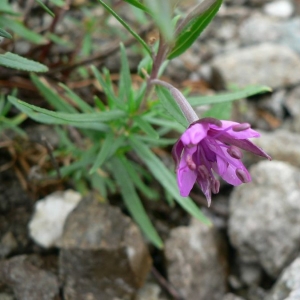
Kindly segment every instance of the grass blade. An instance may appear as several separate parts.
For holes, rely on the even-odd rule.
[[[270,87],[264,86],[249,86],[245,88],[244,89],[232,92],[230,92],[222,94],[210,96],[188,97],[187,99],[192,106],[197,106],[209,104],[213,104],[237,100],[244,98],[245,98],[258,94],[272,91]]]
[[[105,9],[110,12],[109,13],[115,17],[128,31],[129,32],[130,32],[132,36],[136,38],[137,40],[151,56],[152,54],[151,50],[143,39],[133,30],[132,29],[117,13],[111,8],[101,0],[97,0],[105,7]]]
[[[163,243],[156,230],[152,224],[135,190],[134,186],[126,169],[126,167],[120,159],[116,158],[112,160],[112,168],[113,174],[119,186],[121,191],[122,197],[126,206],[134,219],[139,225],[142,230],[150,241],[157,247],[161,249],[163,247]]]

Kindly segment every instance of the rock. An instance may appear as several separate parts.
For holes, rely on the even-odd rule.
[[[298,257],[284,270],[279,278],[274,285],[267,300],[290,300],[294,299],[295,300],[300,299],[300,257]]]
[[[95,299],[108,300],[119,298],[123,300],[130,299],[135,296],[137,289],[142,286],[151,266],[151,259],[141,234],[137,226],[128,217],[123,215],[119,209],[106,204],[102,204],[91,196],[81,200],[79,204],[75,209],[68,217],[65,226],[61,242],[60,256],[59,261],[60,274],[64,284],[64,297],[69,300],[76,300]]]
[[[58,281],[56,276],[52,273],[41,269],[37,267],[30,261],[30,257],[26,255],[22,255],[20,256],[16,256],[8,260],[0,261],[0,285],[2,284],[6,285],[12,289],[15,295],[16,299],[21,300],[51,300],[58,299],[59,287]]]
[[[267,43],[238,50],[225,54],[219,55],[212,61],[212,66],[219,71],[227,83],[227,84],[232,83],[241,87],[253,84],[261,84],[269,86],[273,88],[281,88],[290,86],[295,84],[300,83],[300,72],[297,71],[300,69],[300,59],[292,50],[287,47],[274,44]],[[270,71],[272,72],[272,76],[270,76]]]
[[[268,42],[277,43],[288,47],[300,55],[300,46],[299,42],[300,38],[300,17],[296,18],[284,20],[279,20],[259,13],[255,13],[250,15],[250,17],[241,22],[238,32],[239,39],[242,45],[250,45],[263,43]]]
[[[226,294],[222,299],[223,300],[244,300],[244,298],[242,298],[234,294],[230,293]]]
[[[261,267],[257,264],[248,263],[240,262],[239,267],[240,271],[240,275],[243,282],[248,286],[258,286],[261,280],[262,276],[262,271]]]
[[[281,271],[293,258],[299,248],[300,238],[300,208],[299,204],[300,192],[300,170],[284,162],[274,161],[261,161],[250,169],[252,181],[246,185],[242,185],[235,188],[230,198],[229,238],[232,244],[237,250],[241,261],[248,263],[258,263],[271,277],[275,278]]]
[[[300,86],[299,86],[297,87],[296,87],[290,91],[285,99],[285,103],[284,104],[287,109],[289,112],[293,117],[300,116]]]
[[[12,232],[8,231],[7,233],[2,236],[0,243],[0,258],[3,258],[9,255],[15,250],[16,250],[18,245],[16,240]]]
[[[171,230],[170,236],[165,245],[165,255],[167,263],[167,271],[169,280],[177,289],[182,295],[184,299],[195,300],[200,300],[204,299],[217,300],[221,299],[225,293],[226,283],[225,274],[226,270],[224,254],[224,250],[221,239],[217,230],[213,227],[209,227],[194,219],[189,227],[179,227]]]
[[[280,120],[283,120],[285,112],[284,109],[284,104],[286,97],[286,90],[281,89],[274,92],[271,95],[267,94],[266,96],[262,96],[262,99],[256,103],[255,103],[257,108],[266,110],[270,111],[274,115]]]
[[[70,190],[63,192],[56,192],[48,196],[44,199],[38,201],[35,206],[35,212],[29,224],[30,235],[36,243],[46,248],[54,246],[59,246],[61,236],[62,236],[64,223],[67,217],[70,213],[78,204],[81,199],[81,195],[77,192]]]
[[[261,135],[260,139],[252,139],[253,143],[262,148],[271,156],[273,160],[283,161],[295,166],[300,167],[300,150],[299,135],[288,131],[283,129],[279,129],[273,132],[264,132],[260,131]],[[251,154],[251,159],[252,163],[257,161],[261,159],[252,155]],[[249,154],[245,154],[249,156]]]
[[[0,257],[3,258],[12,254],[13,251],[16,254],[31,251],[32,244],[28,235],[27,227],[32,211],[32,201],[28,196],[28,194],[23,190],[14,170],[12,168],[0,173],[0,248]],[[1,166],[10,161],[12,159],[6,156],[6,153],[0,150],[0,164]]]
[[[244,20],[241,24],[239,28],[238,34],[242,45],[250,45],[262,43],[267,42],[276,42],[280,39],[281,33],[281,28],[284,22],[276,20],[270,17],[263,15],[259,13],[252,13],[250,17]]]
[[[294,11],[294,8],[292,3],[290,2],[292,1],[282,0],[278,0],[264,5],[263,10],[266,14],[274,17],[287,18],[291,17]]]

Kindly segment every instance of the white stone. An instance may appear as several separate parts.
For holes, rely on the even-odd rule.
[[[40,245],[46,248],[54,246],[59,246],[59,242],[63,232],[65,221],[69,214],[77,205],[80,201],[82,197],[79,193],[72,190],[68,190],[64,192],[56,192],[37,202],[35,206],[35,212],[29,224],[29,229],[30,235],[35,242]]]
[[[288,47],[276,44],[268,43],[257,45],[240,49],[219,55],[214,58],[211,65],[215,70],[219,72],[227,84],[231,83],[241,87],[249,85],[266,85],[275,89],[280,88],[284,88],[296,85],[300,83],[300,58],[293,50]]]
[[[290,1],[280,0],[279,1],[275,1],[264,5],[263,10],[266,14],[271,16],[283,18],[288,18],[292,16],[294,9],[293,5]]]

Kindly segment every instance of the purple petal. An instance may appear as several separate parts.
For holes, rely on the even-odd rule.
[[[182,141],[179,139],[174,145],[172,149],[172,156],[175,163],[175,169],[176,171],[181,157],[182,152],[184,148]]]
[[[219,137],[218,136],[218,140],[224,143],[233,145],[238,147],[244,150],[251,152],[256,155],[264,157],[270,160],[271,160],[271,157],[264,151],[259,147],[255,145],[250,141],[247,139],[236,139],[229,135],[225,134],[224,134]]]
[[[181,196],[186,197],[188,196],[196,180],[197,176],[196,172],[190,169],[187,164],[186,161],[186,155],[189,155],[185,153],[180,161],[180,163],[179,167],[177,171],[177,181]]]
[[[239,123],[225,120],[221,120],[222,124],[222,127],[219,127],[213,124],[210,124],[211,131],[210,129],[209,134],[209,135],[216,136],[222,136],[221,132],[224,131],[224,135],[226,133],[236,139],[245,139],[255,137],[259,137],[260,135],[258,132],[250,128],[240,131],[235,131],[231,128],[234,126],[242,125]]]
[[[181,140],[185,146],[190,145],[197,145],[201,140],[207,136],[207,132],[208,128],[209,128],[207,124],[201,124],[197,123],[188,128],[182,135],[180,139],[182,139]]]

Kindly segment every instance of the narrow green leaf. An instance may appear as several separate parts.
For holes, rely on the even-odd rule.
[[[93,112],[94,112],[94,109],[86,102],[82,99],[76,94],[68,87],[62,83],[60,83],[59,86],[60,86],[65,90],[67,94],[74,103],[79,107],[81,111],[86,113]]]
[[[127,24],[116,12],[101,0],[97,0],[105,7],[106,10],[110,12],[110,14],[114,16],[131,34],[133,37],[137,39],[137,40],[151,56],[152,53],[151,50],[144,40]]]
[[[120,46],[121,54],[121,69],[120,73],[119,90],[119,98],[125,102],[128,102],[130,98],[132,83],[130,70],[125,48],[123,44],[121,42]]]
[[[134,163],[128,160],[124,157],[120,157],[130,177],[134,184],[147,198],[152,199],[157,199],[158,197],[158,193],[154,190],[147,186],[142,180],[138,174],[140,173],[133,167]]]
[[[117,170],[113,172],[113,174],[121,190],[122,197],[126,206],[134,219],[139,225],[142,230],[149,240],[157,247],[161,249],[163,247],[163,243],[157,232],[151,222],[135,190],[134,186],[126,169],[126,167],[120,159],[115,158],[112,163],[113,170]]]
[[[8,32],[1,28],[0,29],[0,36],[10,39],[12,39],[12,37]]]
[[[174,34],[174,28],[172,20],[172,10],[171,1],[169,0],[163,0],[165,1],[157,0],[143,0],[146,5],[150,10],[152,17],[154,21],[158,27],[164,38],[168,43],[172,43],[173,42]]]
[[[156,157],[152,151],[134,136],[133,135],[129,137],[130,143],[135,151],[142,161],[146,164],[148,168],[161,185],[166,189],[182,208],[183,208],[190,214],[204,223],[210,225],[211,223],[204,215],[201,211],[192,200],[188,197],[184,198],[180,196],[175,177],[160,160]]]
[[[84,169],[88,170],[89,166],[93,163],[95,155],[96,146],[94,146],[84,152],[81,153],[83,153],[82,157],[79,158],[74,162],[67,166],[61,167],[60,170],[63,177],[65,177],[76,171]]]
[[[136,136],[137,138],[143,142],[147,143],[152,146],[167,147],[165,146],[174,145],[176,143],[177,139],[161,138],[158,139],[149,137],[147,136]]]
[[[145,120],[144,121],[143,116],[135,116],[134,119],[135,122],[138,126],[141,129],[150,137],[157,139],[159,139],[159,136],[156,130],[154,130],[150,124]]]
[[[180,124],[180,123],[170,120],[166,120],[161,118],[157,118],[149,116],[146,115],[145,118],[146,121],[150,122],[150,123],[155,125],[162,126],[172,129],[173,129],[179,132],[183,132],[187,127]]]
[[[0,26],[2,27],[9,28],[11,31],[27,40],[33,43],[38,44],[46,43],[47,41],[43,36],[32,31],[25,27],[21,22],[2,16],[1,15],[0,22]]]
[[[94,173],[94,174],[90,176],[91,180],[92,187],[99,192],[101,197],[105,199],[107,198],[107,190],[105,182],[105,178],[104,178],[97,173]]]
[[[34,0],[50,15],[50,16],[54,18],[55,16],[55,14],[40,0]]]
[[[0,54],[0,65],[10,68],[26,71],[33,72],[47,72],[48,70],[47,66],[44,65],[38,62],[31,60],[10,52],[6,52],[5,54]]]
[[[34,74],[31,74],[31,79],[40,92],[45,98],[48,102],[51,105],[57,110],[64,112],[68,112],[72,113],[72,112],[76,113],[77,112],[75,108],[72,105],[68,103],[55,92],[54,93],[54,89],[48,86],[46,81],[42,78],[40,78]]]
[[[125,116],[125,113],[121,111],[116,110],[112,111],[99,112],[93,113],[64,113],[51,111],[49,110],[32,105],[17,99],[9,95],[9,99],[14,105],[18,104],[15,102],[17,101],[19,105],[24,106],[34,111],[42,113],[46,115],[54,117],[65,121],[76,122],[101,122],[99,121],[105,122],[115,120],[121,118]]]
[[[202,105],[219,103],[237,100],[244,98],[245,98],[258,94],[272,91],[270,87],[264,86],[249,86],[245,88],[244,89],[232,92],[229,92],[222,94],[210,96],[188,97],[187,99],[192,106],[198,106]]]
[[[50,2],[57,6],[62,7],[65,5],[65,1],[63,0],[49,0]]]
[[[21,14],[15,12],[8,3],[8,0],[1,0],[0,3],[0,13],[11,15],[14,15],[17,16]]]
[[[5,100],[5,98],[4,94],[0,94],[0,115],[4,116],[9,112],[11,107],[11,103],[10,102]]]
[[[93,98],[95,103],[95,104],[100,111],[105,111],[106,109],[105,105],[104,104],[101,100],[100,98],[95,95]]]
[[[94,74],[94,75],[103,89],[104,92],[109,100],[113,102],[114,106],[116,106],[120,108],[123,108],[125,103],[123,102],[116,96],[114,94],[107,83],[106,83],[101,74],[95,66],[91,66],[91,69]],[[111,105],[110,106],[111,108]]]
[[[197,16],[189,22],[176,38],[175,46],[173,47],[168,56],[168,59],[172,59],[178,56],[184,52],[189,48],[215,16],[219,9],[222,3],[222,0],[216,0],[205,12]]]
[[[89,174],[92,174],[97,171],[98,168],[100,168],[107,158],[111,149],[112,144],[114,140],[114,135],[112,132],[108,132],[104,140],[101,148],[92,167],[89,172]]]
[[[124,2],[126,2],[144,11],[148,13],[150,13],[149,9],[144,5],[138,1],[136,0],[124,0]]]
[[[179,107],[169,91],[165,88],[160,86],[156,86],[156,90],[158,97],[166,111],[171,114],[173,118],[185,127],[188,127],[188,123],[186,119],[182,113]]]

